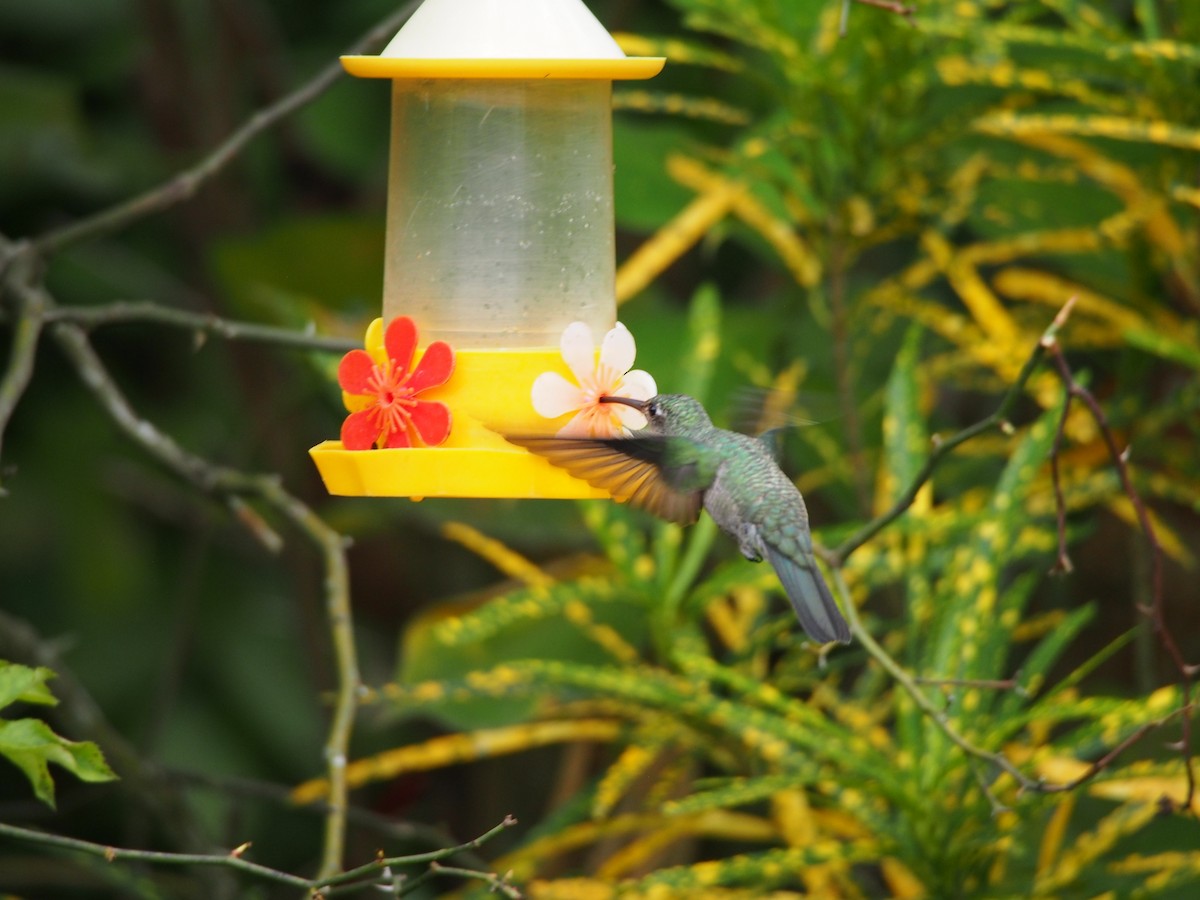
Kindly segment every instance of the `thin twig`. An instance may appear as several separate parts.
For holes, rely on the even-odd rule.
[[[840,567],[831,567],[836,590],[852,632],[873,659],[899,683],[919,707],[938,727],[953,744],[970,756],[977,758],[1010,775],[1022,789],[1040,790],[1042,782],[1026,775],[1002,754],[992,752],[977,746],[958,733],[951,724],[948,717],[921,688],[915,679],[876,641],[862,623]],[[994,808],[1003,807],[985,786],[985,791]]]
[[[829,553],[831,565],[838,567],[856,550],[909,509],[923,485],[928,481],[944,457],[959,446],[995,427],[1007,427],[1007,416],[1023,392],[1026,384],[1038,367],[1058,331],[1066,322],[1074,303],[1074,297],[1064,306],[1044,333],[999,405],[992,414],[946,439],[935,441],[934,448],[912,481],[890,509],[868,522]]]
[[[152,302],[118,301],[98,306],[59,306],[47,312],[45,319],[50,322],[70,322],[90,331],[100,327],[122,324],[159,324],[191,332],[197,335],[211,335],[229,340],[268,344],[299,349],[342,353],[360,346],[361,342],[292,329],[227,319],[204,313],[196,313],[163,306]]]
[[[845,37],[848,31],[848,21],[851,2],[855,2],[894,13],[905,18],[913,25],[913,17],[917,7],[908,5],[897,0],[843,0],[839,21],[839,37]]]
[[[107,719],[88,689],[79,680],[54,641],[49,640],[26,621],[0,611],[0,657],[32,666],[43,666],[54,671],[54,694],[59,701],[52,714],[62,723],[64,732],[76,740],[89,739],[102,747],[106,759],[119,777],[122,793],[147,812],[164,828],[164,839],[184,853],[208,853],[212,847],[211,838],[197,820],[183,793],[173,785],[164,771],[130,743]],[[228,896],[218,870],[208,874],[202,887],[211,896]]]
[[[199,188],[225,168],[252,139],[320,96],[343,75],[343,67],[336,61],[326,66],[308,81],[292,92],[256,112],[247,121],[194,166],[179,173],[161,185],[91,216],[46,233],[33,241],[40,255],[49,255],[70,245],[115,232],[138,220],[163,211],[193,196]],[[377,24],[358,41],[345,51],[345,55],[358,55],[370,52],[385,43],[409,17],[420,3],[410,2]]]
[[[890,510],[873,520],[844,542],[837,550],[824,554],[831,564],[831,572],[851,629],[870,655],[894,678],[955,746],[971,757],[985,761],[1013,778],[1020,789],[1042,793],[1070,791],[1093,779],[1125,751],[1178,716],[1183,721],[1180,746],[1187,774],[1187,792],[1182,807],[1190,810],[1196,792],[1191,749],[1191,691],[1194,668],[1188,665],[1165,623],[1162,595],[1162,552],[1151,519],[1130,478],[1126,456],[1118,449],[1105,413],[1094,396],[1074,379],[1056,336],[1067,321],[1076,299],[1071,297],[1045,332],[998,408],[991,416],[960,432],[937,447],[899,501]],[[847,555],[908,509],[943,454],[994,425],[1003,423],[1008,409],[1045,355],[1049,353],[1068,393],[1068,399],[1077,398],[1087,406],[1102,435],[1126,493],[1135,509],[1141,526],[1153,551],[1153,606],[1138,609],[1152,621],[1155,632],[1179,671],[1182,701],[1179,707],[1164,717],[1138,727],[1087,768],[1079,777],[1063,783],[1050,783],[1027,776],[1005,756],[975,745],[954,729],[945,713],[919,687],[924,680],[910,675],[865,631],[843,577],[842,566]],[[998,802],[981,780],[987,797],[996,809]]]
[[[245,522],[243,495],[257,498],[287,518],[318,547],[324,561],[326,602],[338,677],[338,686],[325,753],[330,787],[326,837],[320,873],[324,877],[339,871],[344,845],[347,804],[346,764],[360,681],[353,635],[344,539],[307,506],[284,489],[276,476],[250,474],[214,465],[182,448],[177,442],[148,421],[138,416],[92,347],[85,332],[75,324],[60,321],[50,327],[53,334],[86,385],[117,425],[132,439],[169,468],[204,491],[223,498]]]
[[[227,867],[247,874],[297,888],[310,889],[316,885],[310,880],[249,861],[234,853],[222,854],[202,854],[126,849],[3,823],[0,823],[0,834],[46,846],[62,848],[100,857],[109,862],[145,862],[170,865],[194,865]]]
[[[967,687],[1006,691],[1011,690],[1020,695],[1024,693],[1017,678],[999,679],[977,679],[943,678],[927,676],[914,676],[914,683],[931,686]]]
[[[854,2],[892,12],[903,17],[910,18],[916,11],[917,7],[893,0],[854,0]]]
[[[4,249],[3,283],[0,287],[0,296],[8,289],[13,296],[16,318],[8,366],[0,385],[0,451],[2,451],[3,439],[8,424],[32,378],[40,335],[44,324],[45,298],[43,291],[33,282],[35,262],[26,245],[11,245],[5,242]],[[2,467],[0,468],[0,496],[4,495]],[[0,464],[4,458],[0,452]]]
[[[1050,570],[1050,574],[1065,574],[1073,571],[1073,565],[1068,554],[1066,520],[1066,506],[1059,468],[1059,461],[1065,433],[1065,428],[1071,406],[1072,394],[1068,391],[1064,401],[1062,410],[1057,425],[1053,444],[1050,453],[1051,478],[1055,499],[1057,539],[1057,552],[1056,561]]]
[[[332,350],[348,349],[325,340],[258,326],[236,326],[219,320],[151,307],[116,304],[89,315],[76,310],[54,310],[53,301],[27,279],[13,277],[14,245],[2,240],[0,258],[5,287],[27,284],[19,299],[12,358],[0,387],[0,434],[31,377],[38,338],[48,311],[57,316],[50,329],[83,381],[117,425],[151,455],[202,490],[221,497],[258,540],[270,549],[278,549],[278,536],[243,498],[254,497],[283,515],[316,544],[323,556],[327,607],[338,674],[338,690],[325,752],[330,784],[329,805],[320,874],[324,878],[339,872],[344,848],[347,799],[345,772],[359,680],[349,602],[349,583],[343,538],[303,503],[285,491],[275,476],[257,476],[214,465],[184,449],[173,439],[135,412],[93,349],[81,324],[96,325],[133,317],[229,337]],[[188,199],[232,162],[253,138],[322,94],[342,75],[342,66],[334,61],[292,92],[257,112],[199,162],[159,186],[88,217],[39,236],[20,255],[34,271],[39,260],[70,245],[110,234]],[[346,53],[352,55],[370,52],[388,39],[420,4],[411,1],[376,25]]]
[[[453,856],[463,851],[476,849],[501,832],[517,824],[517,819],[511,815],[507,815],[501,822],[480,836],[460,845],[397,858],[379,858],[368,863],[338,874],[317,879],[318,887],[332,887],[356,882],[379,873],[384,867],[402,864],[434,863]]]
[[[516,824],[516,818],[508,815],[503,821],[475,839],[462,844],[425,853],[393,857],[382,857],[344,873],[309,879],[246,860],[244,854],[248,844],[224,854],[179,853],[121,848],[8,824],[0,822],[0,835],[41,845],[70,850],[101,858],[108,862],[140,862],[177,866],[214,866],[227,868],[261,879],[308,891],[313,896],[318,896],[326,888],[352,884],[359,888],[385,883],[380,876],[393,877],[386,874],[389,869],[426,863],[432,864],[465,851],[475,849],[500,832]],[[508,882],[491,873],[455,868],[442,868],[433,871],[482,879],[498,887]]]
[[[437,863],[431,863],[430,868],[431,873],[447,875],[455,875],[482,881],[489,885],[489,892],[496,892],[517,900],[522,897],[521,891],[511,884],[509,880],[511,872],[501,876],[496,873],[484,872],[457,867],[444,866]]]
[[[876,642],[861,622],[840,568],[831,568],[837,594],[854,636],[860,641],[871,657],[883,667],[952,743],[969,756],[985,762],[1012,777],[1021,791],[1050,794],[1071,791],[1088,782],[1109,766],[1123,752],[1176,717],[1181,715],[1186,722],[1191,712],[1190,705],[1175,710],[1160,719],[1142,725],[1090,765],[1084,773],[1068,782],[1054,783],[1028,776],[1002,753],[989,751],[972,743],[954,728],[948,717],[920,687],[918,678],[912,676]],[[1005,807],[993,794],[983,780],[978,780],[994,810],[1001,810]]]
[[[1046,346],[1067,393],[1067,401],[1078,399],[1085,405],[1097,426],[1117,473],[1124,492],[1134,509],[1141,529],[1151,550],[1151,572],[1152,602],[1149,608],[1139,604],[1136,609],[1151,622],[1156,636],[1177,670],[1181,694],[1180,711],[1191,709],[1192,680],[1195,669],[1187,663],[1172,633],[1166,625],[1163,594],[1163,551],[1154,526],[1144,502],[1133,484],[1126,453],[1119,448],[1106,414],[1092,393],[1075,379],[1059,343],[1052,336]],[[1182,715],[1180,749],[1186,772],[1187,790],[1183,808],[1190,809],[1197,788],[1192,756],[1192,726],[1190,713]]]

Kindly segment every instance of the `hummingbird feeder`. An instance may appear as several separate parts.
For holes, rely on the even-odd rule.
[[[608,496],[502,438],[547,429],[546,413],[567,414],[566,380],[572,378],[586,394],[578,342],[608,332],[596,370],[611,384],[632,364],[633,341],[615,320],[611,81],[653,77],[666,61],[661,58],[628,58],[580,0],[426,0],[379,56],[342,56],[349,75],[392,79],[392,110],[382,314],[368,329],[365,350],[350,351],[338,371],[349,414],[339,441],[325,441],[310,451],[330,493],[351,496],[575,498]],[[530,391],[538,379],[550,397],[539,404]]]

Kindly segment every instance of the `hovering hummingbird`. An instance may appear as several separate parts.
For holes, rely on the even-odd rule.
[[[702,505],[724,531],[737,541],[741,552],[750,561],[770,560],[803,628],[816,642],[850,641],[850,630],[815,563],[806,507],[800,492],[779,467],[764,441],[714,426],[704,407],[692,397],[680,394],[659,395],[645,401],[609,395],[600,401],[624,404],[643,412],[648,426],[626,437],[602,438],[542,436],[507,436],[508,440],[533,452],[596,487],[609,491],[615,499],[638,506],[660,517],[683,525],[696,522]]]

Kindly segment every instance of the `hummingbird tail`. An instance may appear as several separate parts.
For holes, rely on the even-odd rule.
[[[828,588],[813,559],[796,561],[767,543],[766,554],[782,583],[789,600],[804,630],[811,638],[822,643],[834,641],[848,643],[851,638],[850,629]]]

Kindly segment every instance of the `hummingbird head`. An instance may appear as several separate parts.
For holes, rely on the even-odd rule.
[[[685,433],[691,429],[711,427],[712,423],[706,411],[700,402],[687,395],[681,394],[660,394],[648,400],[640,400],[615,396],[607,396],[600,398],[601,402],[622,404],[638,410],[647,418],[647,431],[663,434],[676,434]]]

